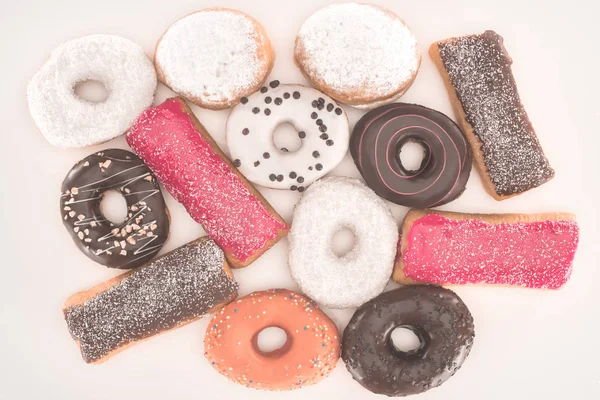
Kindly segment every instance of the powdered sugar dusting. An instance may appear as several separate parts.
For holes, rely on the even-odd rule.
[[[418,55],[417,42],[410,30],[401,20],[381,8],[367,4],[346,3],[330,5],[318,11],[308,18],[299,31],[298,37],[309,60],[302,66],[308,75],[324,82],[335,91],[343,92],[360,90],[365,96],[382,97],[391,95],[410,79],[418,68],[420,59]]]
[[[406,276],[420,282],[435,284],[474,284],[481,283],[510,285],[537,288],[557,289],[563,286],[570,277],[574,255],[578,244],[578,227],[576,221],[568,220],[490,224],[477,219],[454,220],[435,214],[429,214],[412,223],[409,233],[403,232],[407,237],[408,246],[403,255],[405,265],[404,270]]]
[[[271,214],[264,203],[253,194],[242,180],[194,127],[189,115],[184,112],[179,99],[171,99],[158,106],[147,110],[127,134],[127,142],[151,169],[168,190],[186,209],[192,218],[203,226],[206,231],[228,255],[242,262],[263,251],[268,242],[277,238],[281,230],[287,230],[288,226]]]
[[[257,23],[245,14],[224,9],[212,9],[194,13],[178,21],[167,30],[158,45],[155,56],[157,65],[163,72],[168,85],[176,92],[188,97],[198,98],[205,102],[233,100],[241,90],[257,85],[263,77],[258,76],[260,71],[266,69],[267,60],[258,56],[258,44]]]

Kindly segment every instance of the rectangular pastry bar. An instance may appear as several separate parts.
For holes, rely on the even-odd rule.
[[[172,98],[157,106],[146,110],[126,135],[127,142],[150,168],[172,196],[184,206],[192,218],[203,226],[208,235],[223,249],[232,267],[246,267],[288,233],[289,226],[264,198],[244,177],[224,154],[184,101],[180,98]]]
[[[395,281],[404,284],[426,283],[439,285],[488,284],[508,285],[534,288],[557,289],[563,286],[571,275],[572,263],[578,243],[579,231],[574,214],[564,213],[526,214],[473,214],[413,209],[408,212],[401,227],[401,235],[393,277]]]
[[[140,341],[176,328],[193,321],[230,302],[236,298],[238,286],[232,275],[222,250],[209,237],[203,237],[178,248],[143,266],[113,278],[90,289],[71,296],[66,302],[63,310],[70,334],[80,347],[81,354],[87,363],[97,363]]]
[[[475,163],[481,175],[487,190],[498,201],[514,196],[541,185],[553,177],[555,173],[544,154],[534,130],[520,99],[511,68],[512,60],[503,45],[503,38],[491,30],[482,34],[451,38],[434,43],[430,46],[430,55],[444,78],[458,121],[472,148]]]

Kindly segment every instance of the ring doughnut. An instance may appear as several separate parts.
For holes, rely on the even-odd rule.
[[[465,189],[472,165],[470,148],[457,125],[442,113],[419,105],[400,103],[395,103],[372,110],[363,116],[357,123],[354,128],[350,146],[352,156],[357,167],[368,185],[380,196],[394,203],[411,207],[436,207],[447,203],[459,197]],[[409,142],[416,142],[422,145],[424,152],[423,160],[417,170],[407,170],[402,164],[400,157],[402,146]]]
[[[224,109],[237,104],[242,96],[247,96],[259,89],[266,79],[274,64],[275,55],[270,41],[262,25],[252,17],[240,11],[226,8],[210,8],[193,13],[182,18],[169,27],[157,43],[155,55],[155,65],[159,80],[181,96],[201,107],[212,109]]]
[[[465,304],[454,292],[439,286],[424,286],[405,287],[384,293],[360,307],[352,317],[344,331],[342,346],[342,357],[348,369],[356,381],[373,393],[391,396],[404,396],[421,393],[440,385],[452,376],[461,366],[468,355],[473,344],[474,334],[473,318]],[[412,330],[421,342],[419,348],[406,352],[397,349],[391,339],[392,332],[399,327]]]
[[[341,162],[348,148],[349,136],[348,120],[344,111],[330,98],[314,89],[299,85],[282,85],[276,79],[252,95],[242,99],[241,103],[233,109],[227,122],[227,144],[234,163],[243,175],[252,182],[269,188],[297,190],[301,192],[310,184],[330,171]],[[282,123],[289,123],[293,125],[302,141],[301,149],[290,153],[285,150],[276,148],[273,138],[275,128]]]
[[[413,83],[420,65],[421,57],[416,39],[404,21],[390,10],[372,4],[344,3],[330,5],[317,11],[304,22],[295,40],[294,57],[297,66],[314,87],[340,102],[359,108],[370,108],[389,103],[400,97]]]
[[[289,262],[292,276],[305,294],[324,306],[334,308],[357,307],[381,293],[389,281],[396,252],[398,230],[393,217],[385,202],[358,180],[344,177],[328,177],[314,183],[305,193],[295,208],[293,223],[289,236],[290,253]],[[340,258],[331,251],[332,237],[343,228],[350,229],[355,235],[356,243],[353,249]]]
[[[60,204],[64,225],[78,247],[87,257],[107,267],[125,269],[134,268],[145,263],[158,253],[169,235],[169,214],[157,180],[148,167],[133,153],[120,149],[108,149],[91,155],[78,162],[69,172],[63,182],[61,191]],[[104,192],[115,190],[122,194],[127,204],[127,218],[120,224],[113,224],[101,214],[100,205]]]
[[[317,383],[325,377],[335,367],[339,357],[340,345],[337,327],[319,308],[314,302],[300,294],[284,289],[272,289],[267,291],[255,292],[230,304],[214,315],[207,329],[205,339],[205,356],[215,369],[228,378],[236,383],[257,389],[274,390],[288,390]],[[287,342],[279,349],[265,353],[258,348],[258,335],[263,329],[274,326],[284,330],[287,336]]]
[[[157,84],[157,77],[152,63],[140,46],[126,39],[112,35],[91,35],[69,41],[55,49],[48,60],[33,77],[28,86],[27,95],[30,112],[36,124],[46,138],[52,145],[65,148],[81,147],[102,143],[126,132],[145,108],[151,105]],[[74,88],[79,82],[98,81],[104,86],[109,95],[105,101],[96,103],[84,100],[75,94]]]

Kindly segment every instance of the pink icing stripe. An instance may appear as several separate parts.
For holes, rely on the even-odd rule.
[[[265,248],[268,242],[277,238],[281,231],[289,229],[288,225],[271,215],[263,202],[250,192],[244,181],[237,176],[232,169],[195,128],[188,114],[184,112],[183,106],[178,99],[170,99],[158,106],[145,111],[127,134],[127,142],[151,169],[177,201],[184,206],[192,218],[203,226],[209,236],[227,253],[239,261],[244,262]]]
[[[567,220],[515,223],[490,224],[476,219],[460,220],[453,220],[437,214],[429,214],[413,222],[407,236],[407,247],[403,255],[404,265],[404,274],[415,281],[433,284],[495,284],[521,286],[532,288],[558,289],[563,286],[570,277],[574,255],[578,244],[578,226],[575,221]]]

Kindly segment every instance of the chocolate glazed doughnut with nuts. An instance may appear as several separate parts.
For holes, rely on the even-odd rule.
[[[468,355],[473,344],[474,334],[473,319],[467,307],[455,293],[442,287],[434,286],[409,286],[386,292],[361,306],[352,317],[344,332],[342,342],[342,358],[353,377],[364,387],[373,393],[391,396],[404,396],[421,393],[440,385],[452,376],[461,366]],[[392,332],[398,327],[412,330],[421,343],[417,349],[405,352],[396,348],[391,338]]]
[[[127,269],[134,268],[150,260],[161,248],[168,237],[169,229],[169,214],[157,181],[154,175],[138,156],[128,151],[119,149],[108,149],[91,155],[78,162],[67,175],[62,185],[60,204],[64,225],[78,247],[89,258],[103,265],[113,268]],[[106,191],[116,190],[125,198],[127,205],[127,218],[119,225],[106,219],[100,209],[100,203]]]

